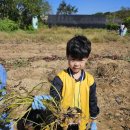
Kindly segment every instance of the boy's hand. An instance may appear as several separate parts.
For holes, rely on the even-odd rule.
[[[46,108],[42,102],[42,100],[50,100],[51,98],[51,96],[49,95],[39,95],[41,96],[36,96],[35,95],[34,100],[32,104],[32,109],[35,110],[45,110]]]
[[[90,125],[90,130],[97,130],[97,125],[95,121],[92,121]]]

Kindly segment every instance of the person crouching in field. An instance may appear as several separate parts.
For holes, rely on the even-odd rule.
[[[85,66],[91,51],[91,42],[84,36],[79,35],[74,37],[68,41],[66,49],[66,54],[68,62],[68,68],[59,72],[57,76],[52,80],[53,87],[50,88],[50,95],[61,102],[61,108],[65,110],[72,108],[77,108],[81,110],[82,112],[82,117],[80,121],[76,124],[71,122],[68,126],[67,130],[86,130],[86,126],[90,123],[90,129],[93,130],[97,130],[96,120],[99,113],[99,109],[97,105],[96,88],[96,84],[92,75],[87,72],[85,72]],[[33,109],[45,108],[43,104],[36,105],[42,98],[42,96],[37,96],[36,101],[34,97],[34,102],[32,105]],[[64,129],[61,127],[57,130],[60,130]],[[61,99],[60,99],[59,94],[61,95]]]

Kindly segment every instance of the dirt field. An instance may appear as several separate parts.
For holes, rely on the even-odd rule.
[[[97,83],[97,90],[98,102],[100,109],[100,113],[98,117],[98,126],[99,130],[130,130],[130,71],[130,40],[129,43],[125,43],[123,44],[118,42],[100,43],[92,43],[92,52],[88,62],[86,65],[86,70],[93,74]],[[63,69],[67,67],[67,62],[65,56],[65,51],[66,43],[62,42],[58,44],[50,44],[43,42],[36,42],[38,43],[32,42],[26,43],[21,41],[20,44],[15,43],[15,40],[12,44],[8,41],[4,42],[4,41],[0,42],[0,63],[4,64],[7,70],[8,76],[8,90],[10,91],[14,89],[18,89],[22,92],[24,87],[28,92],[32,87],[36,85],[42,81],[46,81],[49,77],[49,79],[53,78],[56,73]],[[49,89],[48,84],[36,94],[41,94],[48,93]],[[21,83],[18,87],[14,88],[14,87],[21,82]]]

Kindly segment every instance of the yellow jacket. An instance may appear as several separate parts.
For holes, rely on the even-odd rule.
[[[79,128],[79,130],[84,130],[86,129],[86,125],[89,121],[90,117],[89,110],[89,94],[90,86],[93,85],[94,81],[94,79],[92,75],[90,75],[87,71],[85,74],[85,79],[82,81],[81,82],[79,86],[80,100],[80,105],[82,112],[82,117],[81,122]],[[68,109],[68,108],[73,106],[74,103],[73,98],[74,100],[75,86],[80,83],[78,82],[76,82],[74,78],[73,78],[68,74],[66,70],[62,70],[64,71],[61,71],[58,75],[61,80],[62,80],[63,84],[62,92],[61,95],[62,95],[61,106],[63,109]]]

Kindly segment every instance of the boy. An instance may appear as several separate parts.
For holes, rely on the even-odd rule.
[[[74,107],[81,109],[82,113],[82,117],[83,117],[80,122],[79,126],[75,124],[76,125],[69,125],[68,130],[74,130],[78,129],[80,130],[84,130],[86,129],[86,125],[88,124],[90,119],[92,120],[90,126],[91,130],[97,130],[96,121],[97,116],[99,113],[99,109],[97,105],[96,90],[96,84],[95,84],[93,76],[89,74],[90,73],[84,71],[85,66],[88,58],[91,51],[91,42],[84,36],[76,36],[74,37],[68,41],[66,49],[66,54],[68,62],[68,67],[67,69],[62,71],[56,76],[52,82],[53,86],[55,86],[56,89],[53,87],[50,88],[50,95],[58,100],[60,100],[59,93],[61,96],[61,107],[66,110],[69,108]],[[34,109],[39,109],[37,104],[37,108],[35,106],[36,102],[34,99],[35,104],[33,106]],[[38,106],[41,107],[42,108],[43,106]]]

